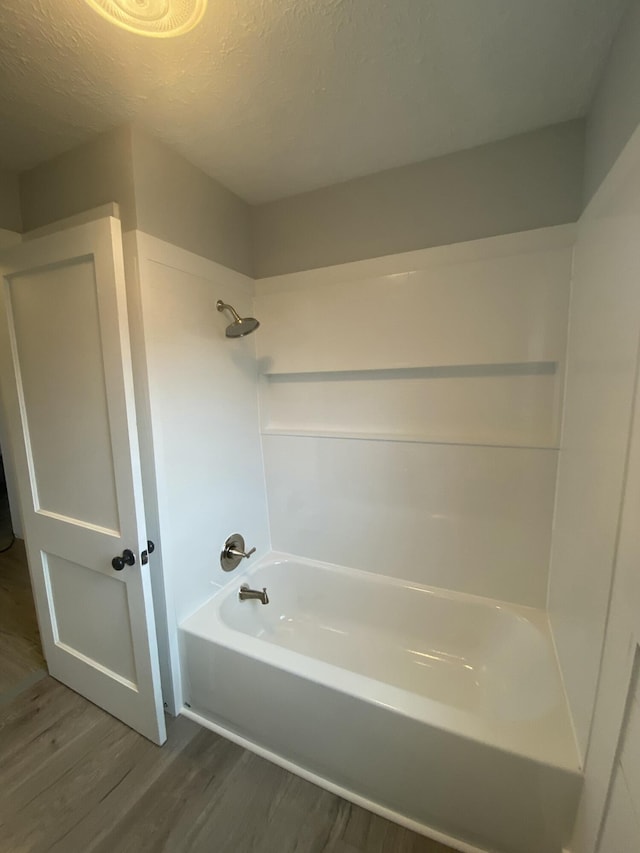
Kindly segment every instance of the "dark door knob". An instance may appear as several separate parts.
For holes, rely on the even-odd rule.
[[[114,570],[119,571],[123,570],[125,565],[131,566],[135,564],[135,554],[129,549],[125,549],[122,554],[122,556],[117,556],[112,559],[111,563]]]

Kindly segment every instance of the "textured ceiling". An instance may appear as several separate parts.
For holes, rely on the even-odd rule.
[[[211,0],[203,23],[194,32],[176,39],[155,40],[137,36],[110,25],[81,0],[0,0],[0,162],[12,169],[25,169],[118,124],[135,119],[199,167],[251,202],[268,200],[472,146],[584,114],[626,2],[622,0]]]

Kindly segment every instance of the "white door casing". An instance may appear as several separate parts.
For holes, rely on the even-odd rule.
[[[166,740],[148,563],[142,565],[141,554],[147,549],[134,403],[120,222],[109,217],[23,243],[0,254],[4,316],[0,325],[0,380],[16,465],[27,550],[45,658],[51,675],[159,744]],[[135,564],[117,572],[111,560],[126,549],[135,553]]]

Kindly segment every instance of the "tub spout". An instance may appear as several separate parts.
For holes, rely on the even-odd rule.
[[[243,584],[240,589],[239,594],[239,600],[242,601],[254,599],[259,601],[264,605],[268,604],[269,600],[266,588],[261,591],[257,590],[253,590],[249,588],[248,584]]]

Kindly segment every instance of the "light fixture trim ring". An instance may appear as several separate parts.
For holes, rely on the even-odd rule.
[[[86,0],[88,5],[109,22],[132,33],[155,38],[167,38],[182,35],[190,31],[200,23],[206,10],[208,0]]]

